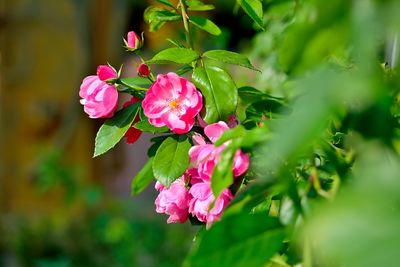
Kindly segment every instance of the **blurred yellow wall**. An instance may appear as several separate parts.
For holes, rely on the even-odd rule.
[[[1,131],[0,146],[1,150],[0,171],[0,207],[2,213],[20,213],[40,216],[41,213],[68,213],[79,208],[79,203],[67,210],[58,209],[66,191],[61,187],[41,195],[35,187],[37,171],[44,158],[54,151],[61,151],[66,165],[78,166],[81,171],[80,177],[89,177],[77,183],[94,182],[93,164],[101,164],[92,160],[94,132],[97,125],[86,117],[79,103],[78,90],[83,77],[95,71],[95,66],[111,60],[118,61],[119,54],[126,18],[126,1],[99,0],[85,1],[63,0],[2,0],[0,4],[1,77],[0,98]]]

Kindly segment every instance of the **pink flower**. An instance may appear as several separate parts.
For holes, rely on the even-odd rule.
[[[126,139],[126,143],[128,144],[132,144],[136,142],[140,137],[142,133],[141,131],[133,127],[136,122],[140,121],[140,118],[138,114],[137,114],[131,126],[125,134],[124,136]],[[141,100],[135,97],[133,97],[128,101],[123,104],[123,106],[124,108],[129,106]]]
[[[149,66],[143,63],[138,66],[137,72],[140,77],[149,77],[150,73],[150,69]]]
[[[115,69],[110,66],[106,65],[99,65],[97,68],[97,76],[98,76],[100,80],[105,81],[112,79],[114,79],[118,78],[118,75]]]
[[[170,216],[167,220],[167,223],[171,223],[178,222],[183,223],[187,220],[188,216],[188,207],[190,199],[190,196],[185,184],[185,180],[183,176],[179,178],[172,183],[169,188],[165,188],[160,184],[155,186],[161,191],[155,201],[156,208],[156,212],[161,213],[165,213]]]
[[[142,104],[143,109],[151,124],[158,127],[166,126],[176,133],[181,134],[188,132],[192,127],[194,123],[196,115],[199,113],[202,107],[202,96],[201,94],[192,83],[174,73],[171,72],[164,75],[158,75],[156,80],[147,92]]]
[[[198,145],[192,147],[189,151],[190,160],[192,167],[197,168],[200,177],[205,181],[209,181],[211,177],[214,167],[217,163],[219,159],[220,155],[225,148],[227,144],[223,144],[217,148],[212,144],[206,144],[205,140],[199,135],[194,135],[195,140],[193,142]],[[248,154],[244,154],[239,149],[234,156],[233,165],[233,171],[234,177],[240,176],[246,172],[249,166],[249,158]],[[213,142],[217,141],[223,133],[225,131],[229,129],[225,122],[221,121],[220,122],[208,125],[204,128],[204,132],[209,139]]]
[[[196,216],[199,221],[206,222],[208,227],[214,222],[218,220],[221,216],[223,211],[229,203],[233,197],[231,193],[228,189],[225,189],[215,202],[214,206],[210,211],[210,205],[215,199],[211,189],[210,183],[204,182],[200,182],[195,184],[190,188],[189,192],[192,197],[189,204],[189,212],[194,216]]]
[[[218,140],[221,135],[227,130],[229,130],[229,128],[225,122],[221,121],[209,125],[204,128],[204,132],[209,139],[214,143]]]
[[[81,104],[84,105],[84,111],[88,114],[90,118],[108,118],[112,117],[117,107],[118,103],[118,93],[116,89],[113,85],[110,85],[105,82],[100,80],[97,76],[87,76],[83,81],[80,87],[79,95],[82,99],[80,101]]]
[[[126,48],[130,51],[135,51],[139,49],[143,46],[143,42],[141,37],[136,33],[134,31],[130,31],[127,35],[127,40],[124,39],[125,44]]]

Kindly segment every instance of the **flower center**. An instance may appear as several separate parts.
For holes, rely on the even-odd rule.
[[[169,102],[169,107],[172,109],[176,109],[179,105],[179,103],[174,99]]]

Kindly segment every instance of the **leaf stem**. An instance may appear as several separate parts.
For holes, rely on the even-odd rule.
[[[188,20],[188,16],[186,10],[185,3],[184,5],[183,0],[179,0],[179,3],[181,10],[183,21],[184,26],[186,34],[186,38],[188,43],[191,49],[192,48],[193,50],[193,41],[191,35],[190,26]]]

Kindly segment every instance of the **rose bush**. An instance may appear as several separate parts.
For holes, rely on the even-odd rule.
[[[181,20],[186,40],[169,40],[172,45],[146,60],[140,57],[139,52],[143,45],[143,37],[129,31],[125,45],[128,51],[136,53],[142,63],[137,69],[137,77],[121,77],[112,67],[99,66],[98,76],[88,76],[82,83],[80,93],[85,112],[92,118],[109,118],[97,132],[94,156],[99,156],[113,147],[125,136],[130,144],[144,132],[156,134],[148,151],[149,160],[132,181],[132,194],[137,195],[155,180],[158,195],[155,201],[156,212],[168,215],[167,223],[186,222],[203,225],[206,229],[196,234],[196,242],[184,265],[201,267],[284,266],[396,266],[399,260],[395,259],[398,238],[396,224],[400,219],[397,213],[400,163],[398,159],[400,134],[399,79],[396,67],[398,28],[396,8],[400,8],[398,1],[296,1],[279,1],[238,0],[235,11],[240,8],[249,16],[257,33],[252,54],[259,59],[261,71],[257,69],[244,54],[220,49],[202,51],[198,31],[204,31],[212,35],[221,35],[221,29],[207,17],[201,16],[201,12],[214,9],[213,5],[197,0],[179,0],[176,5],[168,0],[156,0],[160,5],[147,8],[144,17],[151,31],[158,31],[164,24]],[[133,98],[116,113],[118,94],[130,94]],[[168,73],[154,73],[150,65],[175,64]],[[245,74],[226,65],[248,68]],[[380,225],[379,235],[375,235],[376,229],[372,225]],[[376,250],[375,243],[383,245]],[[235,82],[238,75],[242,81]],[[266,21],[268,28],[263,32]]]

